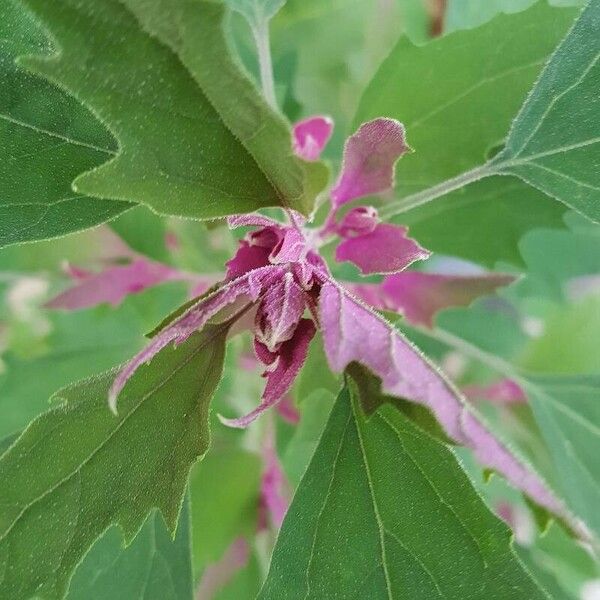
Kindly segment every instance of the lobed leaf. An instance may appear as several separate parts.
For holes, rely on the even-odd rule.
[[[92,198],[72,190],[71,183],[78,174],[93,168],[115,155],[117,151],[115,140],[93,115],[73,98],[47,81],[26,71],[14,62],[19,55],[35,53],[46,55],[52,53],[52,46],[35,22],[16,0],[5,0],[0,8],[0,148],[0,246],[60,236],[107,221],[131,207],[127,202]]]
[[[351,363],[358,362],[380,378],[384,392],[397,398],[409,400],[430,411],[450,439],[470,449],[481,464],[500,473],[510,484],[546,510],[564,520],[573,531],[584,540],[589,538],[588,530],[568,511],[563,500],[558,497],[538,473],[490,430],[449,381],[427,358],[400,333],[382,318],[362,304],[340,286],[329,280],[321,289],[319,309],[325,349],[330,367],[335,372],[345,371]]]
[[[108,410],[106,398],[117,371],[113,370],[68,387],[57,394],[63,403],[34,421],[0,459],[0,480],[4,483],[0,506],[0,552],[4,565],[0,577],[0,597],[16,600],[37,597],[51,599],[63,597],[74,569],[96,539],[113,523],[121,526],[126,544],[131,542],[153,507],[160,509],[171,532],[175,530],[190,467],[208,449],[208,404],[221,376],[228,325],[206,327],[176,349],[164,351],[134,376],[122,393],[118,418]]]
[[[596,375],[563,376],[539,375],[527,375],[519,380],[526,392],[536,420],[552,457],[561,490],[573,511],[577,513],[595,533],[596,539],[600,540],[600,515],[598,511],[598,494],[600,487],[600,465],[597,458],[600,447],[600,376]]]
[[[123,548],[121,535],[117,527],[110,528],[94,545],[78,567],[72,580],[66,600],[147,600],[154,598],[165,600],[194,600],[191,562],[189,503],[184,501],[182,512],[175,539],[172,538],[160,514],[156,513],[151,515],[128,548]]]
[[[459,31],[435,40],[424,46],[416,46],[402,37],[364,91],[354,125],[381,115],[396,118],[404,124],[413,153],[405,156],[396,168],[396,195],[399,199],[430,187],[482,164],[502,141],[511,122],[551,52],[566,32],[576,13],[573,9],[549,7],[545,2],[539,2],[529,10],[513,15],[503,15],[475,30]],[[517,256],[515,232],[537,224],[528,214],[541,194],[530,194],[525,185],[507,181],[508,188],[496,177],[494,184],[483,181],[449,197],[410,211],[395,219],[410,224],[412,234],[433,251],[459,255],[492,266],[497,259]],[[563,207],[544,206],[543,211],[554,224],[564,211]],[[465,231],[465,222],[477,222],[483,228],[479,237],[478,226]],[[498,238],[508,242],[507,246],[493,243]]]
[[[399,412],[389,406],[382,406],[369,419],[361,412],[355,393],[346,389],[339,396],[312,460],[299,486],[278,538],[267,579],[258,599],[372,598],[376,600],[393,598],[498,599],[547,598],[511,551],[509,530],[489,510],[475,491],[450,450],[421,431]]]
[[[596,222],[600,221],[600,122],[598,118],[600,107],[600,3],[592,0],[551,58],[513,124],[504,149],[490,164],[497,173],[513,174]]]
[[[159,213],[204,219],[245,212],[267,206],[288,206],[308,213],[317,191],[325,184],[322,164],[307,165],[293,156],[290,132],[283,120],[270,110],[254,87],[231,58],[223,30],[224,8],[220,2],[202,0],[198,2],[153,0],[56,1],[22,0],[47,27],[60,49],[53,57],[28,57],[20,60],[27,68],[67,88],[98,115],[120,142],[117,155],[101,166],[78,177],[73,184],[75,190],[98,197],[143,202]]]

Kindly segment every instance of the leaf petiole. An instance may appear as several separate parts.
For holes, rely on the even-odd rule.
[[[379,211],[381,218],[385,220],[418,207],[478,180],[496,173],[487,164],[485,164],[462,173],[456,176],[424,190],[389,203],[382,207]]]

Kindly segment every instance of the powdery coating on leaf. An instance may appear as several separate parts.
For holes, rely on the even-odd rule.
[[[385,118],[377,118],[362,125],[355,134],[348,138],[345,145],[342,170],[338,180],[330,195],[335,209],[350,201],[367,195],[380,193],[392,188],[394,184],[394,166],[397,160],[410,149],[405,141],[405,133],[404,126],[396,120]]]
[[[381,378],[384,391],[394,396],[409,399],[430,409],[451,439],[471,449],[483,464],[501,473],[513,486],[522,491],[538,504],[570,522],[575,530],[583,533],[579,525],[574,524],[564,505],[547,487],[540,477],[513,455],[511,451],[492,435],[475,416],[454,388],[404,337],[382,318],[361,304],[333,281],[323,284],[320,299],[320,311],[325,351],[333,372],[341,372],[353,361],[360,362]]]
[[[306,240],[304,236],[299,230],[292,228],[281,228],[281,238],[279,242],[274,248],[269,258],[271,263],[276,264],[300,262],[304,260],[308,251]]]
[[[245,416],[235,419],[229,419],[218,416],[223,423],[232,427],[243,428],[249,425],[264,412],[281,400],[289,390],[306,359],[310,342],[314,336],[316,328],[312,320],[308,319],[301,319],[292,338],[281,345],[277,353],[272,353],[269,357],[269,350],[259,342],[255,343],[259,359],[264,363],[269,365],[264,375],[267,379],[262,401],[258,407]]]
[[[441,310],[451,307],[469,306],[477,298],[494,293],[499,288],[513,283],[516,277],[506,274],[490,274],[469,276],[437,274],[417,272],[397,273],[386,277],[380,286],[357,286],[356,291],[360,297],[377,308],[401,312],[410,323],[432,327],[435,315]]]
[[[288,340],[292,337],[305,309],[304,291],[294,280],[292,272],[286,272],[282,280],[267,289],[258,308],[256,316],[256,339],[265,345],[270,352],[275,352],[280,344]]]
[[[149,344],[128,363],[124,366],[115,379],[109,393],[109,407],[116,413],[116,407],[117,397],[129,379],[141,365],[148,362],[161,350],[171,343],[179,344],[185,341],[190,335],[204,326],[207,321],[223,309],[243,296],[250,303],[255,302],[264,291],[283,277],[285,271],[284,267],[272,265],[251,271],[243,276],[226,283],[221,288],[191,307],[181,316],[155,336]]]
[[[275,220],[257,213],[248,213],[250,214],[235,215],[227,218],[227,222],[230,229],[234,229],[245,226],[268,227],[272,226],[277,227],[281,226],[281,224]]]
[[[369,233],[345,239],[336,248],[336,261],[350,261],[360,268],[362,274],[386,274],[395,273],[404,269],[417,260],[425,260],[430,256],[430,252],[423,248],[414,240],[407,237],[407,228],[390,224],[380,223]]]
[[[112,266],[96,274],[77,270],[76,278],[79,283],[49,301],[46,305],[49,308],[72,310],[82,309],[105,303],[115,306],[119,305],[125,297],[131,294],[139,293],[146,289],[167,281],[189,279],[186,275],[165,265],[142,258],[138,258],[127,265]]]
[[[233,258],[226,262],[226,278],[229,280],[239,277],[251,270],[269,265],[269,258],[270,250],[262,246],[252,245],[247,241],[243,240]]]
[[[293,150],[296,155],[305,160],[310,161],[315,161],[319,159],[322,152],[330,138],[332,133],[334,124],[332,119],[326,116],[314,116],[303,120],[295,124],[293,128]]]
[[[510,379],[502,379],[486,386],[473,385],[465,386],[462,390],[463,394],[470,399],[477,400],[486,400],[496,404],[521,404],[526,402],[526,396],[522,388],[514,381]]]

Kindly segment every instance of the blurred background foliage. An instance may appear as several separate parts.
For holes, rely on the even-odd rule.
[[[235,246],[235,236],[219,223],[207,226],[198,222],[158,217],[142,206],[119,216],[108,225],[50,241],[0,249],[0,438],[9,439],[48,407],[48,398],[60,387],[123,362],[144,344],[144,335],[187,298],[188,290],[182,282],[169,283],[128,297],[119,307],[104,306],[68,313],[46,309],[43,304],[68,285],[65,264],[96,268],[121,259],[123,245],[138,253],[187,271],[218,276]],[[517,282],[492,297],[481,299],[468,308],[448,309],[438,316],[435,326],[529,373],[572,375],[600,374],[600,229],[564,208],[513,229],[514,249],[507,249],[506,236],[496,239],[486,213],[480,216],[485,233],[478,236],[479,223],[464,220],[459,203],[446,210],[425,215],[411,232],[425,246],[436,240],[438,253],[423,268],[439,272],[449,266],[467,271],[487,267],[521,276]],[[207,457],[194,468],[189,487],[191,540],[186,539],[185,522],[174,544],[193,545],[193,584],[206,598],[243,600],[254,596],[265,576],[278,525],[265,521],[260,504],[260,482],[265,470],[265,438],[275,444],[286,478],[288,496],[298,484],[320,436],[340,383],[326,368],[321,345],[313,342],[309,359],[293,391],[292,402],[300,417],[295,426],[273,411],[246,431],[228,430],[215,416],[237,414],[254,406],[262,391],[258,367],[251,362],[249,340],[240,336],[229,345],[225,374],[212,408],[212,447]],[[288,0],[272,21],[271,40],[279,103],[291,121],[313,114],[328,114],[335,119],[335,134],[324,156],[333,163],[339,162],[344,139],[349,134],[365,88],[403,34],[416,45],[426,45],[432,36],[478,27],[502,12],[518,13],[534,3],[527,0]],[[485,482],[469,454],[456,450],[465,468],[493,511],[509,506],[520,557],[556,599],[584,598],[585,586],[600,577],[600,571],[587,552],[553,522],[542,533],[534,524],[534,515],[519,496],[496,476]],[[84,586],[89,569],[99,572],[122,561],[116,577],[126,578],[143,561],[160,576],[155,554],[144,554],[152,536],[159,538],[164,527],[159,516],[150,518],[134,546],[122,552],[117,530],[108,530],[79,567],[69,599],[89,597]],[[556,468],[545,438],[527,405],[493,405],[482,401],[477,404],[502,435],[520,448],[551,481],[557,480]],[[399,323],[421,348],[439,361],[460,386],[491,383],[499,376],[486,366],[424,331],[412,330]],[[231,15],[231,38],[247,70],[256,77],[257,63],[251,35],[242,16]],[[358,273],[347,265],[332,265],[337,276],[356,281]],[[449,218],[456,221],[452,240],[443,241]],[[575,0],[553,0],[552,5],[582,5]],[[176,546],[161,553],[162,557],[177,554]],[[485,196],[485,181],[473,193]]]

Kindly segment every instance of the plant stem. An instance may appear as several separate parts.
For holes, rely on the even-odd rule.
[[[382,207],[379,212],[380,216],[384,219],[388,219],[396,215],[400,214],[427,203],[439,197],[461,188],[470,183],[493,174],[488,165],[482,165],[420,192],[405,197],[390,203]]]
[[[261,82],[264,96],[273,109],[277,109],[277,101],[276,99],[270,47],[270,40],[268,19],[262,18],[252,26],[252,30],[257,48]]]

